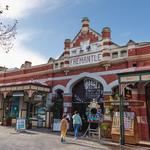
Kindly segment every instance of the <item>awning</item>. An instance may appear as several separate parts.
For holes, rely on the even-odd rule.
[[[26,83],[22,84],[18,84],[12,85],[14,84],[10,85],[1,85],[0,88],[0,92],[9,92],[24,91],[31,90],[35,91],[44,92],[50,92],[50,87],[45,85],[43,85],[39,83]]]

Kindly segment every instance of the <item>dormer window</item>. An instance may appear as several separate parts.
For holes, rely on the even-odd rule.
[[[118,52],[113,52],[112,55],[113,60],[114,58],[118,58]]]
[[[84,50],[82,51],[87,50],[87,47],[88,49],[90,45],[90,41],[88,40],[80,42],[81,50]]]
[[[126,57],[127,56],[127,52],[128,51],[125,50],[121,51],[120,56],[122,57]]]
[[[83,53],[85,51],[81,49],[80,48],[80,53]]]
[[[55,63],[55,68],[58,68],[59,64],[58,66],[58,63]]]
[[[74,50],[71,52],[73,56],[74,55],[77,53],[77,52],[78,51]]]
[[[60,67],[64,67],[64,62],[61,62],[60,65]]]

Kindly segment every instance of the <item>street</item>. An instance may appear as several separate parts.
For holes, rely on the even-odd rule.
[[[50,133],[49,130],[45,129],[28,130],[24,132],[20,133],[16,132],[14,128],[2,127],[1,125],[0,130],[0,150],[72,150],[70,149],[75,150],[115,150],[120,149],[116,146],[112,146],[108,145],[108,146],[100,144],[101,143],[83,140],[75,140],[71,137],[68,137],[65,144],[60,143],[60,136],[53,133]],[[125,150],[132,150],[132,148],[125,148]],[[136,150],[138,149],[137,147]],[[139,150],[141,149],[140,147]]]

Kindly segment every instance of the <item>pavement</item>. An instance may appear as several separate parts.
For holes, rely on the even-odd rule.
[[[121,150],[146,150],[150,149],[150,148],[146,148],[141,146],[127,145],[121,148],[120,147],[118,143],[114,143],[110,141],[102,140],[100,142],[96,142],[88,139],[82,139],[74,140],[73,137],[69,137],[69,135],[66,139],[66,143],[64,144],[63,145],[60,141],[60,136],[58,132],[56,133],[52,132],[51,133],[49,129],[42,129],[38,128],[30,130],[26,130],[22,132],[17,132],[14,128],[4,127],[0,126],[0,150]]]

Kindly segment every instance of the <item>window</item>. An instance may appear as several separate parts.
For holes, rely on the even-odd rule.
[[[133,62],[132,67],[137,67],[137,65],[138,64],[134,63]]]
[[[91,41],[87,40],[85,41],[84,41],[80,43],[81,49],[81,50],[85,51],[83,50],[87,50],[88,46],[89,48],[90,42]]]
[[[74,55],[78,52],[75,50],[74,50],[70,53],[73,55]]]
[[[55,68],[59,68],[57,67],[59,66],[57,62],[55,65]]]
[[[60,64],[60,67],[64,67],[64,63],[62,61]]]
[[[112,52],[112,58],[118,58],[118,52],[114,52],[113,54]]]
[[[128,51],[125,50],[121,51],[120,57],[121,56],[122,57],[126,57],[127,56],[127,52]]]

